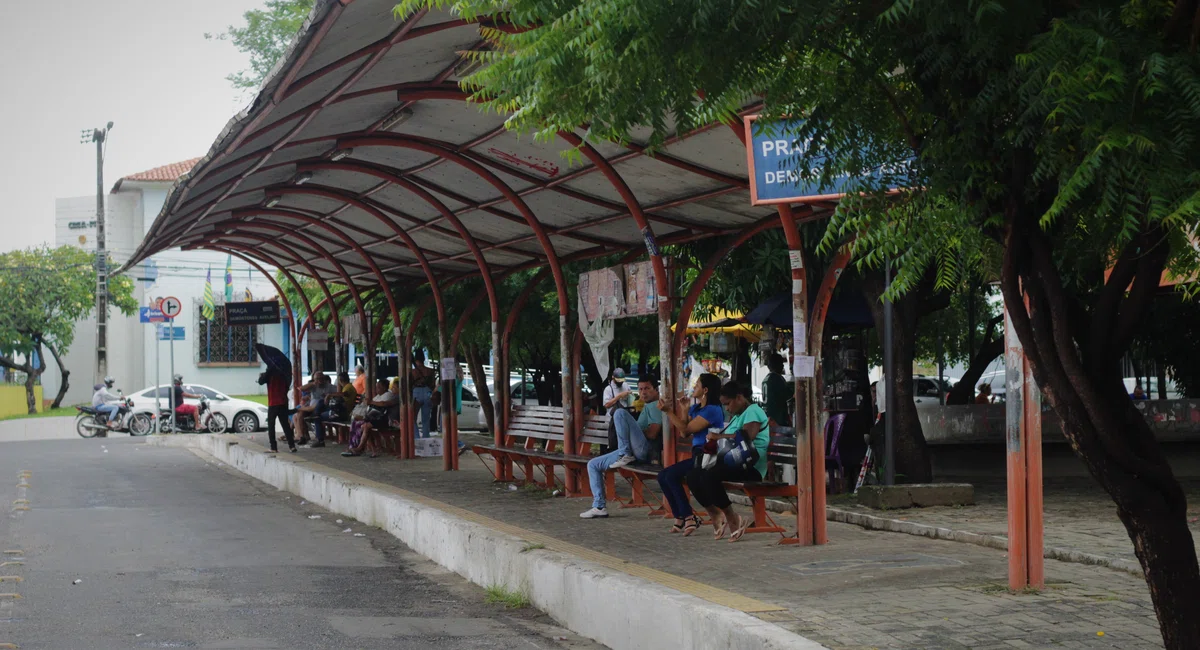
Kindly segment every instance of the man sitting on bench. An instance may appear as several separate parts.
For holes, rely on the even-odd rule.
[[[638,386],[641,400],[646,404],[637,420],[625,409],[615,408],[612,415],[618,442],[616,450],[588,461],[587,467],[593,499],[592,509],[580,514],[581,518],[590,519],[607,517],[604,481],[604,473],[608,470],[622,467],[635,462],[645,462],[649,460],[652,448],[651,441],[658,439],[662,428],[663,416],[658,406],[659,394],[657,380],[646,378],[639,381]]]

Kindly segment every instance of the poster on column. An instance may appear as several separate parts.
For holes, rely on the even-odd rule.
[[[458,365],[454,357],[442,358],[439,366],[440,370],[440,377],[442,381],[455,381],[457,378]]]
[[[589,323],[601,319],[610,320],[625,316],[625,295],[622,276],[618,274],[620,266],[592,271],[581,274],[579,282],[579,290],[585,312],[584,316]]]
[[[657,288],[652,263],[648,261],[628,264],[624,266],[625,292],[625,298],[624,303],[626,316],[637,316],[652,315],[657,313]]]
[[[309,351],[321,352],[329,350],[329,335],[327,331],[315,329],[307,332],[307,347]]]

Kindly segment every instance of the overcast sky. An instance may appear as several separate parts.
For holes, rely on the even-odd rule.
[[[105,173],[106,192],[120,176],[203,155],[225,124],[250,98],[234,90],[223,77],[246,66],[247,59],[227,42],[205,40],[204,33],[217,33],[240,20],[242,12],[260,5],[263,0],[207,0],[200,2],[177,0],[59,0],[12,3],[0,25],[0,122],[3,126],[3,154],[0,158],[0,186],[2,194],[0,251],[53,242],[55,198],[95,194],[95,145],[80,145],[80,130],[115,122],[108,146]]]

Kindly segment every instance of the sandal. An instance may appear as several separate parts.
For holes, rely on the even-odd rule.
[[[689,536],[691,535],[702,526],[702,522],[698,516],[692,515],[688,520],[683,530],[683,536]]]
[[[677,518],[668,533],[680,533],[684,531],[685,525],[685,521]]]
[[[357,453],[350,451],[346,451],[341,453],[341,456],[346,457],[354,457],[361,456],[361,453]]]
[[[367,457],[372,459],[380,457],[379,456],[379,454],[375,453],[369,453]]]
[[[745,517],[740,517],[740,524],[736,531],[730,536],[729,542],[732,543],[739,541],[746,532],[751,522],[749,518]]]
[[[722,518],[719,526],[714,518],[713,525],[715,530],[714,535],[714,540],[721,540],[724,536],[727,530],[728,522],[726,519]]]

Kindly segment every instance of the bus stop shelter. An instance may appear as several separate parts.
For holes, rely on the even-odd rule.
[[[505,28],[498,20],[467,21],[448,12],[427,11],[398,22],[392,15],[393,0],[319,0],[297,38],[250,105],[231,120],[199,163],[178,182],[126,268],[157,252],[177,247],[228,252],[263,270],[270,264],[298,288],[301,277],[315,278],[324,297],[285,308],[310,315],[306,327],[323,312],[336,336],[341,337],[340,306],[349,304],[363,324],[368,359],[382,335],[392,335],[407,370],[415,324],[428,310],[437,321],[441,359],[455,358],[457,336],[470,313],[449,313],[442,292],[456,283],[479,277],[485,287],[474,303],[489,310],[497,377],[508,377],[507,344],[519,306],[498,304],[495,284],[513,272],[535,268],[552,277],[557,293],[563,379],[564,436],[569,443],[579,427],[579,364],[565,368],[578,346],[571,319],[563,264],[621,253],[649,258],[655,278],[663,392],[675,395],[674,372],[700,289],[729,250],[764,230],[781,227],[790,248],[795,356],[816,367],[796,381],[797,472],[800,496],[795,544],[825,543],[824,445],[817,399],[822,326],[832,292],[849,255],[840,251],[815,289],[809,287],[797,223],[826,216],[836,205],[837,196],[753,205],[744,124],[714,124],[672,137],[650,156],[636,138],[625,143],[585,142],[583,129],[562,132],[550,143],[507,131],[504,117],[472,105],[457,83],[476,66],[468,53],[484,46],[480,28]],[[661,247],[714,237],[725,239],[685,296],[673,296]],[[445,409],[445,469],[456,468],[454,409]],[[412,413],[402,398],[403,456],[413,454]],[[367,314],[366,302],[379,295],[387,304],[387,314]],[[399,312],[410,305],[419,309],[405,327]],[[497,413],[507,413],[506,391],[499,390]],[[494,436],[503,441],[505,418],[498,416]],[[406,372],[401,372],[401,396],[410,395]],[[420,287],[428,287],[429,299],[414,303]],[[664,463],[674,460],[674,445],[665,445]],[[562,153],[574,147],[583,155],[568,159]],[[751,102],[743,112],[752,115],[761,107]],[[302,331],[290,338],[297,349]]]

